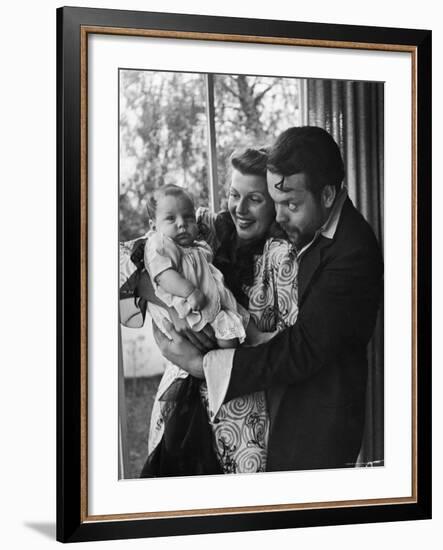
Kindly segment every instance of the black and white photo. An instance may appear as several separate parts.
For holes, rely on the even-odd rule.
[[[384,83],[224,74],[185,73],[122,69],[119,73],[119,166],[120,312],[122,336],[122,356],[120,406],[121,446],[119,471],[122,478],[246,473],[384,466],[383,381],[383,279]]]

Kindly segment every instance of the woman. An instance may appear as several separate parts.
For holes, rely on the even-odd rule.
[[[282,233],[276,225],[274,204],[267,191],[266,174],[266,150],[246,149],[233,154],[231,158],[232,175],[228,201],[228,211],[213,215],[206,209],[199,209],[197,214],[201,235],[214,249],[214,265],[223,273],[226,283],[239,303],[248,310],[260,333],[272,333],[294,323],[297,315],[297,267],[290,244],[282,237]],[[217,457],[223,473],[248,473],[265,471],[269,422],[264,391],[232,400],[222,406],[215,416],[209,411],[206,384],[200,385],[200,392],[207,410]],[[161,381],[152,412],[149,440],[149,455],[153,453],[162,439],[166,424],[174,408],[174,388],[177,379],[184,376],[177,370],[177,378],[165,377]]]
[[[231,290],[239,303],[248,309],[259,331],[269,334],[295,323],[297,312],[297,266],[294,260],[291,245],[284,239],[281,231],[275,223],[275,211],[274,204],[267,191],[266,174],[266,152],[262,150],[247,149],[236,153],[231,158],[232,173],[228,199],[228,212],[219,214],[214,222],[214,228],[219,240],[214,263],[224,274],[226,284]],[[225,473],[247,473],[265,471],[269,422],[264,391],[231,400],[223,405],[217,415],[213,427],[217,454]],[[214,232],[209,225],[209,235]]]

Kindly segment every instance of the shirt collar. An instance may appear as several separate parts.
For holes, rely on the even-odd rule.
[[[319,235],[331,240],[333,239],[339,222],[342,209],[345,201],[348,196],[346,188],[342,187],[337,196],[330,213],[325,223],[317,231],[314,236],[314,238],[299,251],[297,253],[298,260],[310,247],[318,238]]]
[[[329,239],[333,239],[337,228],[343,206],[346,199],[348,195],[346,188],[343,187],[339,192],[334,203],[329,216],[324,225],[320,228],[319,233],[323,236]]]

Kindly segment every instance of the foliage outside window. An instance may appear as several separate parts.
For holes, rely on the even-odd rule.
[[[120,240],[132,239],[144,233],[147,226],[145,203],[148,194],[162,185],[173,183],[186,187],[194,196],[197,205],[208,205],[209,177],[208,141],[205,74],[128,70],[120,70]],[[300,124],[302,119],[301,79],[237,75],[214,75],[214,102],[219,203],[223,209],[226,205],[226,198],[229,185],[229,156],[235,149],[246,145],[261,146],[268,144],[282,131],[290,126]]]

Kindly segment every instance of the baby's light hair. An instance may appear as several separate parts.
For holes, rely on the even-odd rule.
[[[150,220],[155,221],[156,217],[157,205],[160,198],[168,196],[182,196],[188,199],[192,205],[192,206],[195,211],[195,207],[193,197],[184,189],[174,184],[167,184],[153,192],[147,202],[147,207],[148,215]]]

